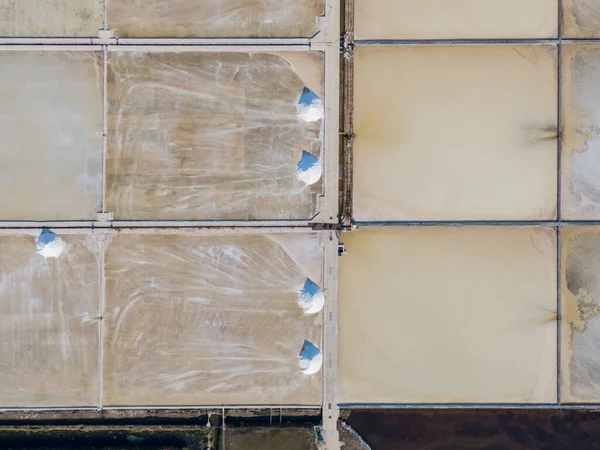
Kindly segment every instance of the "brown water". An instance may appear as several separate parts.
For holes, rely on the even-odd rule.
[[[553,402],[556,398],[556,238],[554,228],[428,227],[365,227],[341,237],[348,251],[340,260],[339,398],[342,403],[411,403],[480,402],[484,403]]]
[[[547,38],[556,36],[558,27],[557,0],[368,0],[357,0],[356,5],[356,36],[361,39],[401,39],[480,38]],[[595,0],[588,0],[583,2],[590,4]]]
[[[598,412],[577,410],[484,410],[480,409],[466,410],[434,410],[416,409],[414,410],[370,410],[352,411],[348,419],[349,424],[362,435],[373,450],[565,450],[591,450],[600,448],[600,421]]]
[[[357,221],[400,220],[551,219],[556,215],[557,131],[557,54],[554,46],[370,46],[358,46],[356,53],[355,106],[354,214]]]

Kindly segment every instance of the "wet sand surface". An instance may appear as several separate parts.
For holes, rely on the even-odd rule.
[[[73,220],[96,219],[96,214],[102,211],[102,177],[103,158],[102,131],[103,127],[101,53],[84,51],[72,52],[0,51],[0,135],[0,220]]]
[[[357,0],[355,6],[355,17],[356,35],[358,39],[402,39],[487,38],[545,38],[556,37],[558,32],[558,9],[557,0],[507,0],[501,1],[489,0]],[[595,0],[588,0],[588,4]]]
[[[296,106],[305,86],[323,96],[323,54],[318,52],[261,53],[211,52],[154,53],[110,51],[108,65],[108,95],[109,101],[106,208],[117,219],[152,220],[244,220],[311,219],[318,211],[317,197],[322,193],[322,181],[307,185],[297,177],[297,165],[305,150],[319,159],[322,145],[322,121],[307,122],[299,117]]]
[[[36,253],[35,235],[1,235],[0,240],[0,332],[0,371],[2,375],[0,386],[0,407],[78,407],[96,405],[99,400],[99,330],[100,298],[100,245],[93,237],[86,235],[63,235],[68,250],[58,259],[47,259]]]
[[[319,404],[321,397],[321,374],[303,375],[298,365],[298,355],[305,339],[321,347],[322,314],[305,315],[298,304],[298,295],[307,277],[322,286],[323,252],[317,233],[288,235],[214,235],[192,236],[170,235],[117,235],[108,245],[106,256],[106,295],[103,327],[104,367],[103,405],[122,405]]]
[[[563,45],[562,117],[563,131],[562,160],[562,216],[567,219],[578,220],[600,220],[600,105],[600,45]]]
[[[600,340],[600,262],[600,227],[586,226],[587,227],[569,226],[562,229],[562,304],[563,308],[561,361],[562,365],[562,399],[567,402],[600,402],[600,357],[597,353],[597,347]]]
[[[556,216],[557,130],[557,55],[555,47],[534,45],[430,46],[357,46],[355,81],[354,214],[356,221],[415,220],[529,220],[552,219]]]
[[[600,419],[597,411],[555,409],[535,410],[498,409],[450,410],[415,409],[415,410],[358,410],[350,412],[348,423],[363,437],[373,450],[533,450],[558,450],[562,449],[583,450],[600,448]]]
[[[338,386],[340,403],[550,403],[556,400],[557,331],[556,318],[556,236],[554,228],[436,227],[419,228],[365,227],[342,237],[348,253],[340,259],[339,298],[340,303],[339,366]]]
[[[107,19],[108,27],[115,30],[115,34],[120,37],[299,37],[311,37],[318,32],[317,17],[324,15],[324,0],[204,0],[200,2],[193,0],[107,0]]]
[[[29,37],[94,37],[98,35],[98,30],[103,28],[104,0],[1,0],[0,5],[0,36]]]

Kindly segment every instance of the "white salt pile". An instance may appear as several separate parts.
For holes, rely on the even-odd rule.
[[[315,314],[321,311],[324,306],[325,298],[323,290],[309,278],[306,278],[306,281],[299,294],[298,301],[299,306],[303,309],[305,314]]]
[[[307,185],[312,185],[319,181],[322,175],[322,167],[319,159],[310,153],[303,150],[302,156],[300,160],[297,165],[297,175],[298,179]]]
[[[315,122],[322,119],[324,114],[324,108],[322,100],[311,90],[305,87],[302,92],[297,103],[297,115],[303,120],[307,122]]]
[[[309,375],[317,373],[321,369],[322,365],[322,354],[320,350],[313,344],[309,341],[305,340],[301,351],[299,355],[299,365],[301,370],[305,375]]]
[[[37,253],[46,258],[56,258],[60,256],[64,251],[66,247],[65,242],[58,235],[47,228],[43,228],[40,234],[37,239],[36,244]]]

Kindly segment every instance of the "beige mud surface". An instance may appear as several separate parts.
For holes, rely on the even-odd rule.
[[[98,30],[103,28],[104,0],[0,0],[0,36],[21,37],[94,37],[98,35]]]
[[[562,215],[565,219],[578,220],[600,220],[600,214],[600,45],[564,45],[562,52],[563,56],[562,95],[562,118],[563,138],[561,163],[562,167]]]
[[[423,39],[460,38],[543,38],[557,37],[558,29],[558,9],[557,0],[378,0],[355,0],[355,13],[356,35],[358,39]],[[595,0],[588,0],[588,4]]]
[[[562,229],[562,274],[562,336],[561,361],[562,367],[561,398],[567,402],[592,402],[596,403],[600,401],[600,357],[598,353],[598,343],[600,336],[600,227],[588,226],[584,227],[569,226]]]
[[[103,126],[101,52],[67,52],[7,51],[0,54],[0,137],[0,220],[71,220],[94,219],[102,207],[102,130]]]
[[[556,401],[556,305],[556,236],[554,228],[439,228],[396,228],[365,227],[342,237],[348,252],[340,260],[339,398],[342,403],[442,403],[446,402],[505,403],[548,403]]]
[[[199,2],[195,0],[107,0],[107,18],[108,28],[114,29],[118,37],[310,37],[318,31],[316,19],[324,14],[324,0],[203,0]]]
[[[557,56],[555,47],[530,45],[460,46],[369,46],[356,47],[355,93],[354,208],[357,221],[398,220],[468,220],[489,219],[534,220],[554,218],[556,211],[557,131]]]
[[[16,236],[2,235],[0,239],[0,356],[0,369],[2,381],[0,385],[0,407],[76,407],[97,405],[99,400],[99,323],[97,319],[100,312],[100,244],[86,235],[67,235],[62,237],[68,246],[66,252],[57,259],[46,259],[36,253],[35,236],[23,235]]]
[[[306,316],[298,305],[298,294],[308,276],[322,286],[323,251],[317,234],[267,235],[129,235],[117,235],[108,245],[106,256],[106,296],[103,326],[104,372],[103,405],[302,404],[319,404],[321,400],[321,373],[303,376],[298,365],[298,356],[305,338],[321,348],[322,314]]]
[[[318,212],[317,198],[322,192],[322,181],[308,187],[296,177],[296,166],[304,150],[320,158],[322,142],[322,121],[307,122],[298,117],[296,105],[305,85],[322,97],[324,64],[322,52],[305,53],[293,52],[280,54],[219,52],[150,53],[109,51],[108,72],[108,93],[109,103],[107,173],[107,210],[118,219],[185,219],[209,220],[310,219]]]

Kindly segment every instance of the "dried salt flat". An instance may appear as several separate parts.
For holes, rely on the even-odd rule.
[[[94,236],[83,234],[67,234],[59,236],[47,229],[37,235],[0,235],[0,356],[0,369],[2,376],[0,387],[0,407],[71,407],[94,406],[99,405],[100,274],[101,246]]]
[[[107,0],[107,23],[109,28],[115,30],[117,37],[307,37],[311,37],[318,32],[318,17],[323,15],[325,10],[325,0],[204,0],[200,2],[193,0],[154,0],[150,2],[143,0]]]
[[[116,219],[151,220],[309,220],[320,211],[318,200],[323,193],[322,170],[323,119],[323,54],[318,52],[261,53],[213,52],[152,52],[110,51],[108,62],[109,79],[108,90],[109,105],[106,208]]]
[[[102,212],[103,128],[103,96],[102,53],[93,51],[0,51],[0,137],[0,220],[95,220],[98,212]]]
[[[106,308],[104,315],[103,404],[108,405],[316,404],[321,402],[320,346],[322,331],[322,313],[305,310],[306,297],[321,296],[323,279],[323,252],[318,233],[300,234],[156,235],[120,234],[108,243],[106,258]]]

